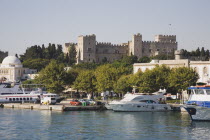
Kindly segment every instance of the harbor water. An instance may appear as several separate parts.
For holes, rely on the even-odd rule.
[[[61,112],[42,110],[13,109],[12,109],[0,108],[0,139],[23,140],[35,139],[39,140],[41,139],[45,140],[56,139],[66,139],[79,140],[83,139],[98,140],[102,139],[139,140],[155,140],[159,139],[164,140],[198,140],[205,140],[210,139],[210,122],[191,122],[188,114],[183,114],[179,112],[124,112],[102,111],[77,111]]]

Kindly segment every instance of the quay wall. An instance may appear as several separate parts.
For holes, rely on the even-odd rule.
[[[98,110],[105,110],[105,108],[104,107],[100,105],[96,106],[73,106],[64,104],[52,105],[48,105],[32,104],[27,104],[13,103],[10,103],[6,104],[2,104],[1,107],[10,108],[27,109],[31,109],[44,110],[61,111],[80,111],[93,110],[91,111]]]

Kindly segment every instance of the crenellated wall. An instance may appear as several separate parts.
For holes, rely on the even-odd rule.
[[[143,51],[143,56],[154,56],[158,54],[161,54],[172,53],[173,51],[178,49],[178,43],[176,42],[160,41],[144,41],[142,42],[143,48],[142,53]],[[171,37],[175,37],[173,36],[168,36]],[[167,37],[166,35],[165,37]]]
[[[160,42],[176,42],[176,35],[156,35],[155,37],[155,41]]]
[[[86,35],[84,36],[82,35],[78,37],[78,42],[76,46],[77,54],[77,63],[84,62],[95,62],[99,63],[100,62],[105,58],[110,62],[121,59],[123,56],[134,55],[140,58],[144,56],[151,57],[149,56],[154,56],[160,54],[165,54],[177,50],[177,46],[178,44],[176,41],[176,36],[174,35],[156,35],[155,37],[155,41],[142,41],[142,36],[139,32],[138,34],[135,34],[132,36],[132,40],[127,43],[117,44],[113,44],[109,42],[98,42],[96,41],[96,37],[94,34],[90,35]],[[65,46],[70,46],[66,42]]]
[[[109,42],[97,42],[96,47],[96,62],[100,62],[105,58],[108,60],[106,61],[113,62],[114,60],[118,60],[122,58],[122,57],[127,55],[128,51],[128,45],[118,44],[112,44]]]

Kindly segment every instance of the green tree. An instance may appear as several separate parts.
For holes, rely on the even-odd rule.
[[[36,84],[36,80],[26,80],[21,83],[23,84]]]
[[[168,76],[169,77],[168,80],[169,86],[173,92],[180,92],[182,90],[186,90],[187,88],[188,87],[196,84],[197,79],[198,81],[199,75],[191,68],[184,67],[180,67],[178,68],[173,68],[171,72]]]
[[[133,55],[131,56],[125,56],[121,59],[123,60],[117,60],[112,63],[112,66],[117,69],[124,69],[127,74],[131,74],[133,71],[133,64],[139,61],[136,60],[139,59],[135,56]]]
[[[80,73],[76,79],[73,85],[74,88],[79,90],[86,91],[88,93],[94,94],[92,93],[96,91],[96,87],[95,82],[96,84],[96,79],[94,73],[95,72],[91,70],[88,70],[84,71],[80,72]]]
[[[201,52],[199,46],[195,52],[195,56],[200,56]]]
[[[140,78],[138,82],[137,88],[138,87],[140,88],[138,89],[142,92],[153,92],[157,91],[161,88],[167,88],[169,86],[168,79],[168,75],[169,75],[171,70],[170,69],[170,68],[164,65],[156,65],[154,69],[150,70],[146,70]]]
[[[143,72],[142,71],[138,71],[137,73],[131,75],[130,80],[129,78],[129,82],[133,88],[134,86],[137,87],[135,86],[140,87],[142,80],[141,82],[141,77],[143,74]]]
[[[84,70],[76,69],[71,69],[67,71],[67,75],[66,82],[69,86],[72,86],[74,81],[75,81],[79,74],[80,73]]]
[[[74,44],[69,48],[69,52],[68,55],[69,59],[67,63],[71,66],[76,63],[76,53],[77,55],[76,49]]]
[[[132,90],[132,86],[130,82],[131,75],[124,75],[122,76],[118,79],[116,85],[115,83],[114,91],[117,93],[121,93],[125,94],[129,91],[130,93]]]
[[[73,69],[79,69],[88,70],[92,70],[98,68],[96,67],[100,65],[92,62],[83,62],[85,63],[80,63],[71,67],[75,68]]]
[[[50,62],[51,61],[47,59],[43,59],[40,58],[36,59],[28,59],[26,60],[22,63],[24,67],[26,67],[32,69],[37,69],[39,71],[46,67]]]
[[[127,65],[131,65],[138,62],[138,60],[137,56],[133,55],[129,56],[124,56],[122,60],[120,61],[123,63]]]
[[[114,68],[109,64],[104,64],[106,65],[102,65],[97,68],[95,72],[96,80],[96,87],[99,92],[108,91],[110,91],[114,89],[114,84],[115,86],[117,79],[118,81],[117,77],[117,73],[116,68]]]
[[[52,60],[44,69],[39,72],[39,76],[34,79],[41,84],[44,84],[50,92],[52,92],[59,93],[63,91],[66,84],[67,84],[66,82],[67,74],[64,68],[64,64],[59,63],[55,60]]]
[[[201,49],[201,53],[200,53],[202,57],[205,56],[205,51],[203,46]]]
[[[145,56],[143,57],[138,60],[140,64],[141,63],[149,63],[151,60],[151,58]]]

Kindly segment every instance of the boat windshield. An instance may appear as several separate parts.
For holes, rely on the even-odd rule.
[[[204,94],[204,90],[202,89],[195,89],[194,92],[195,90],[195,94],[202,94],[203,95]]]
[[[157,103],[155,101],[151,100],[142,100],[138,102],[152,103]]]
[[[207,89],[206,91],[207,95],[210,95],[210,89]]]

